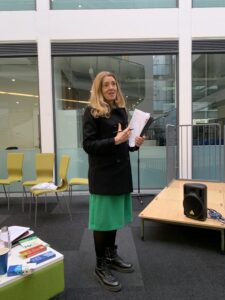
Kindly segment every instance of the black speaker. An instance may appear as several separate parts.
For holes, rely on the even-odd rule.
[[[184,186],[184,197],[183,201],[184,213],[189,218],[202,221],[206,220],[207,216],[207,186],[203,184],[196,183],[185,183]]]

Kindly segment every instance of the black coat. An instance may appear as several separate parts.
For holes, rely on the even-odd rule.
[[[88,174],[89,182],[89,190],[91,194],[112,195],[117,195],[133,192],[131,169],[129,151],[135,150],[129,148],[128,142],[122,143],[118,145],[115,145],[114,140],[119,122],[124,130],[128,126],[128,120],[126,110],[123,108],[117,108],[113,109],[110,117],[108,118],[103,117],[95,118],[91,115],[91,108],[87,107],[84,114],[83,125],[83,148],[88,153],[89,163],[89,170]]]

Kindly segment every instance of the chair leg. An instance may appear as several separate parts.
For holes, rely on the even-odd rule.
[[[63,208],[59,199],[58,194],[56,191],[55,193],[57,200],[58,203],[62,211],[63,211]]]
[[[47,202],[46,193],[45,196],[45,214],[47,211]]]
[[[10,207],[9,204],[9,199],[10,195],[9,197],[10,192],[8,190],[8,195],[7,193],[5,185],[3,183],[3,187],[4,191],[8,204],[8,211]]]
[[[69,203],[68,203],[66,198],[63,194],[62,192],[62,195],[65,200],[68,212],[71,222],[72,220],[72,215],[70,210]]]
[[[22,207],[22,212],[24,212],[24,208],[25,198],[25,196],[27,201],[27,195],[25,186],[23,186],[23,194]]]
[[[70,184],[68,188],[69,196],[69,203],[70,201],[70,190],[71,192],[70,187],[71,187]]]
[[[38,203],[37,198],[39,197],[35,196],[34,199],[35,197],[35,228],[37,224],[37,201]]]
[[[69,185],[69,203],[71,206],[72,200],[72,185]]]
[[[29,206],[29,218],[31,218],[31,208],[33,197],[34,197],[32,193],[31,194]]]

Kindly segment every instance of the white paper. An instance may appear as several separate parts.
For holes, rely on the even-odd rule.
[[[35,185],[31,187],[31,190],[56,190],[57,188],[57,186],[53,183],[49,182],[46,182],[42,183]]]
[[[147,113],[137,109],[135,109],[133,113],[132,117],[129,124],[130,128],[133,129],[129,138],[129,145],[130,147],[134,147],[135,145],[135,138],[140,135],[146,123],[149,119],[150,117],[150,113]]]

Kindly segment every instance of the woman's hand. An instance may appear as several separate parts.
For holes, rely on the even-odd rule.
[[[144,135],[143,137],[139,136],[135,138],[135,146],[140,147],[143,143],[145,139]]]
[[[130,126],[125,129],[123,131],[120,122],[118,125],[118,129],[117,134],[114,139],[115,141],[115,145],[118,145],[125,142],[129,139],[131,132]]]

